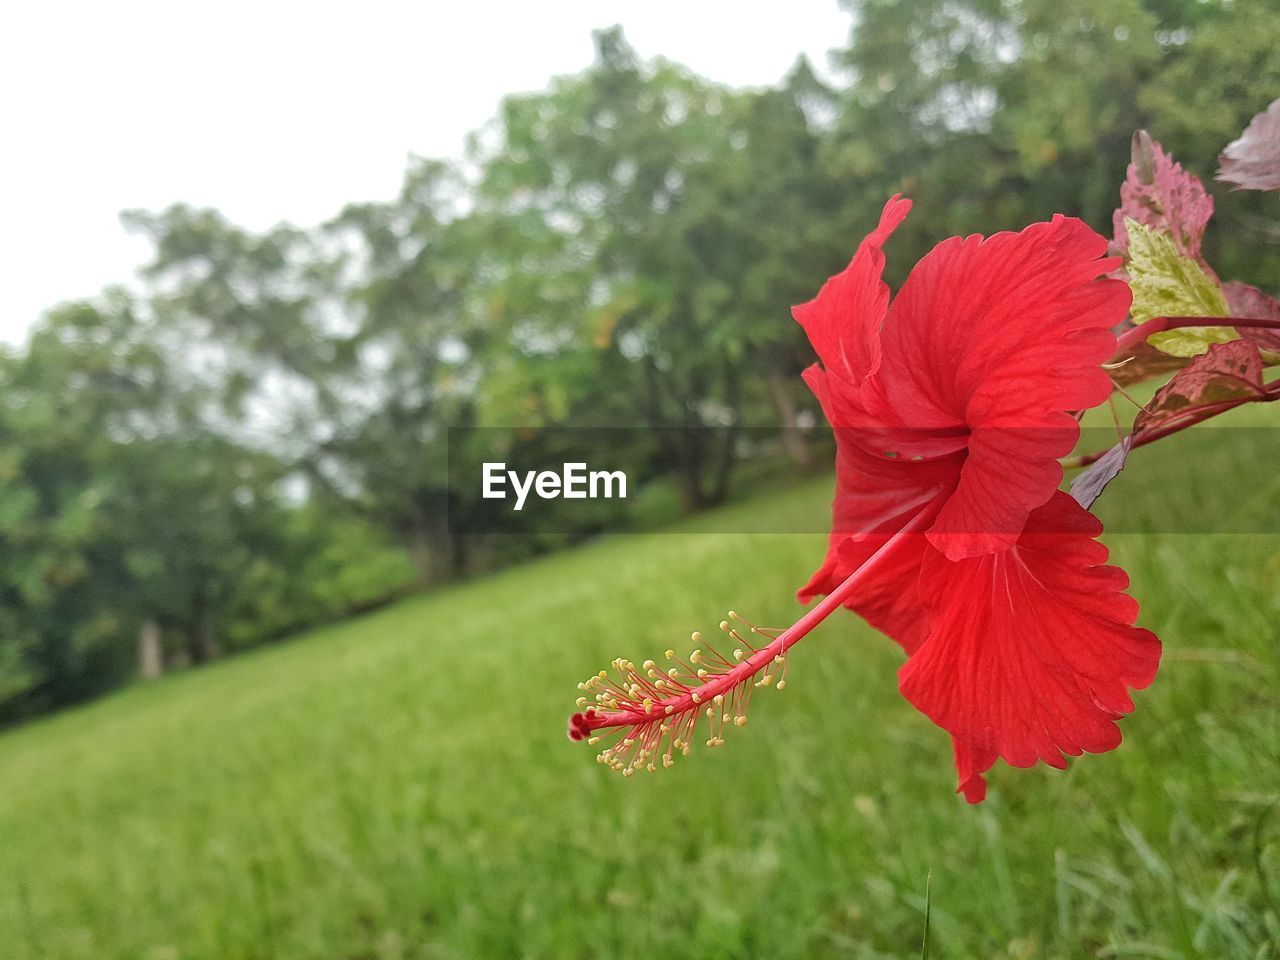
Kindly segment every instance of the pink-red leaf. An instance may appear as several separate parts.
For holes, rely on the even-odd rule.
[[[1130,434],[1106,452],[1073,480],[1069,492],[1084,508],[1089,509],[1106,487],[1123,469],[1132,449],[1144,442],[1144,435],[1180,426],[1243,403],[1280,399],[1262,383],[1263,363],[1258,345],[1248,340],[1236,340],[1223,344],[1212,344],[1206,353],[1195,358],[1169,381],[1138,414]]]
[[[1135,419],[1133,434],[1135,438],[1142,432],[1166,427],[1174,420],[1194,415],[1196,408],[1231,404],[1265,398],[1266,392],[1262,382],[1263,362],[1257,344],[1241,339],[1222,344],[1212,344],[1205,353],[1196,358],[1161,388]]]
[[[1237,281],[1232,281],[1223,285],[1223,291],[1232,317],[1280,321],[1280,302],[1257,288]],[[1251,327],[1238,327],[1238,332],[1245,338],[1257,343],[1262,349],[1280,354],[1280,330]]]
[[[1280,99],[1276,99],[1266,110],[1254,116],[1240,138],[1229,144],[1219,157],[1220,167],[1217,177],[1219,181],[1233,184],[1235,189],[1266,190],[1280,190]]]
[[[1120,188],[1121,206],[1113,213],[1114,249],[1121,254],[1127,253],[1129,242],[1125,219],[1130,218],[1147,227],[1170,236],[1177,252],[1202,264],[1201,245],[1206,226],[1213,213],[1214,203],[1198,178],[1190,174],[1142,130],[1134,135],[1132,161],[1128,166],[1126,179]]]

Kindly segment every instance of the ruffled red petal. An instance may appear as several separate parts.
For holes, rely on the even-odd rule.
[[[1020,232],[952,239],[940,244],[918,263],[890,307],[881,335],[882,351],[879,367],[863,384],[859,401],[872,422],[899,429],[898,455],[931,457],[960,445],[969,452],[955,492],[943,508],[929,537],[952,560],[1004,550],[1017,540],[1027,514],[1047,501],[1062,480],[1058,458],[1070,452],[1078,436],[1078,424],[1066,413],[1098,405],[1110,394],[1112,383],[1100,366],[1116,349],[1111,328],[1123,320],[1131,300],[1125,283],[1098,278],[1119,264],[1103,257],[1108,242],[1077,219],[1058,216],[1051,222],[1034,224]]]
[[[927,505],[955,486],[963,456],[926,462],[909,462],[868,452],[859,429],[837,427],[836,491],[832,506],[832,532],[824,564],[798,593],[801,603],[832,591]],[[925,627],[917,592],[921,558],[927,545],[923,534],[911,537],[871,574],[846,606],[911,652],[924,639]],[[849,411],[837,412],[840,399],[850,402],[840,382],[815,365],[803,374],[830,422],[840,424]]]
[[[905,698],[954,736],[961,791],[974,803],[986,792],[981,775],[998,757],[1020,768],[1040,761],[1064,768],[1064,755],[1108,751],[1119,744],[1121,736],[1115,720],[1134,709],[1128,690],[1144,688],[1156,676],[1161,644],[1152,632],[1133,626],[1138,604],[1125,593],[1129,580],[1120,568],[1106,565],[1107,549],[1096,540],[1102,524],[1065,493],[1057,492],[1047,504],[1033,512],[1015,546],[1002,553],[952,561],[932,550],[922,560],[919,592],[929,623],[929,636],[898,673]]]
[[[884,262],[883,245],[910,210],[911,202],[896,195],[885,205],[877,228],[862,241],[847,268],[827,281],[812,301],[793,307],[793,316],[801,324],[825,368],[846,383],[855,392],[863,378],[875,370],[880,360],[879,330],[885,316],[889,300],[889,288],[881,279]]]

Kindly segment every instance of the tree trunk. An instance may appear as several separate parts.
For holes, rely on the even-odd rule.
[[[400,532],[405,548],[418,571],[420,582],[425,585],[450,580],[460,575],[465,567],[466,554],[464,536],[451,529],[447,512],[442,504],[434,504],[432,508],[419,511],[416,516],[404,525]]]
[[[700,465],[695,461],[691,461],[686,457],[683,462],[677,464],[674,474],[678,497],[683,512],[692,513],[702,509],[707,505],[703,489]]]
[[[163,674],[163,654],[159,627],[155,620],[148,617],[141,624],[138,634],[138,663],[139,675],[144,679],[155,679]]]
[[[798,411],[793,390],[793,379],[775,367],[771,367],[765,376],[779,416],[782,432],[781,439],[785,448],[801,472],[810,472],[814,466],[814,458],[808,442],[798,427]]]
[[[208,662],[221,657],[222,649],[214,628],[213,617],[208,598],[203,593],[195,599],[195,614],[188,628],[188,647],[191,663],[198,664]]]
[[[727,501],[733,468],[736,463],[737,451],[737,441],[742,422],[740,384],[737,370],[731,361],[725,364],[725,379],[726,401],[733,412],[733,422],[722,431],[721,444],[710,489],[705,499],[706,505],[720,505]]]

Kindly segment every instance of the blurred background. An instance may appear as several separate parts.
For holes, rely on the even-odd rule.
[[[916,202],[887,255],[891,285],[936,241],[1072,213],[1108,236],[1135,129],[1147,129],[1216,196],[1204,256],[1222,276],[1280,289],[1280,219],[1273,194],[1230,193],[1211,182],[1219,150],[1280,92],[1280,9],[1273,0],[827,0],[751,5],[708,0],[680,3],[257,5],[30,5],[0,13],[4,302],[0,315],[0,723],[0,955],[7,957],[605,957],[656,951],[705,957],[918,955],[926,874],[935,871],[932,929],[951,957],[1277,957],[1277,549],[1275,536],[1138,538],[1115,546],[1140,585],[1147,625],[1187,639],[1187,656],[1146,719],[1144,755],[1089,760],[1066,778],[1023,773],[977,812],[952,799],[946,739],[895,699],[895,652],[868,632],[809,665],[808,690],[726,753],[626,791],[560,738],[577,679],[618,655],[644,656],[749,599],[784,624],[822,548],[821,535],[718,534],[749,515],[777,517],[778,529],[820,530],[830,491],[828,439],[798,374],[813,357],[789,311],[843,265],[893,192]],[[598,462],[638,478],[638,510],[563,509],[544,524],[491,534],[476,478],[481,459],[561,463],[566,428],[599,440]],[[1274,493],[1274,458],[1263,446],[1232,479]],[[1138,509],[1152,490],[1125,475],[1107,499]]]

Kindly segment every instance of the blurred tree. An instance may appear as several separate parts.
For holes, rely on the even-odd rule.
[[[451,499],[446,466],[448,431],[464,429],[476,384],[471,365],[472,346],[459,309],[467,275],[464,252],[456,247],[449,206],[453,180],[447,166],[423,161],[411,168],[400,196],[390,203],[353,205],[312,235],[284,226],[256,236],[229,223],[214,212],[175,206],[159,214],[130,213],[127,221],[151,237],[156,253],[147,269],[166,328],[196,353],[206,389],[234,419],[225,429],[249,443],[272,447],[308,476],[318,489],[393,531],[417,563],[424,580],[449,578],[464,562],[463,540],[452,536],[448,521]]]
[[[1224,277],[1239,278],[1280,293],[1280,221],[1274,196],[1254,191],[1231,191],[1213,181],[1220,151],[1240,134],[1251,119],[1280,94],[1280,11],[1274,4],[1239,2],[1232,4],[1187,4],[1201,9],[1203,18],[1192,31],[1184,27],[1162,66],[1140,93],[1140,103],[1149,115],[1150,130],[1189,169],[1215,190],[1215,215],[1205,240],[1205,256]]]
[[[585,376],[587,383],[561,389],[580,398],[595,398],[589,381],[604,381],[629,411],[640,412],[666,462],[674,467],[686,505],[692,509],[725,499],[738,431],[766,392],[752,376],[753,359],[765,358],[771,374],[794,372],[802,340],[786,316],[787,306],[811,292],[813,262],[836,264],[829,237],[828,209],[836,188],[819,163],[818,136],[801,104],[818,86],[804,63],[781,91],[739,95],[663,60],[642,64],[617,28],[596,34],[596,61],[585,73],[557,80],[547,93],[507,98],[497,128],[476,139],[475,156],[484,169],[478,192],[480,209],[558,235],[561,242],[543,244],[542,274],[577,292],[580,307],[534,324],[539,344],[570,344],[561,353],[577,358],[586,341],[602,352],[594,379],[587,364],[565,364]],[[514,335],[526,330],[537,310],[506,316]],[[794,416],[795,398],[787,391],[773,395],[787,416]],[[598,409],[617,411],[617,400]]]
[[[887,194],[906,190],[918,203],[900,236],[916,255],[940,238],[957,233],[1017,228],[1057,212],[1079,215],[1106,234],[1129,156],[1129,139],[1135,129],[1148,127],[1184,160],[1209,167],[1224,141],[1220,127],[1235,129],[1259,107],[1246,92],[1264,87],[1277,68],[1274,16],[1258,6],[1219,0],[1086,0],[1068,5],[1052,0],[922,0],[908,4],[883,0],[844,0],[855,20],[849,45],[838,58],[850,77],[829,152],[834,171],[860,185],[855,218],[866,223]],[[903,274],[891,257],[890,273],[899,281]]]
[[[207,399],[157,345],[162,340],[154,318],[123,292],[108,292],[99,302],[67,304],[54,310],[37,326],[23,355],[0,355],[0,649],[0,720],[82,699],[134,675],[142,658],[198,663],[221,654],[230,642],[254,642],[316,618],[314,593],[292,586],[296,603],[267,617],[273,597],[252,580],[266,568],[278,571],[287,584],[298,575],[293,556],[320,552],[314,532],[304,539],[290,518],[297,512],[286,493],[284,464],[265,452],[241,447],[201,423]],[[382,562],[383,581],[369,594],[349,598],[352,606],[394,590],[404,579]],[[364,556],[377,563],[384,554],[367,535]]]
[[[136,621],[127,570],[108,544],[110,538],[102,513],[105,480],[100,470],[116,443],[133,436],[162,404],[164,369],[160,358],[140,336],[133,302],[114,292],[100,309],[85,303],[57,308],[33,333],[24,356],[6,356],[0,366],[0,454],[3,509],[0,513],[0,586],[9,627],[0,638],[5,654],[0,660],[23,680],[9,683],[1,710],[8,714],[77,699],[116,682],[131,670],[132,648],[120,642]]]
[[[401,540],[426,581],[447,579],[465,570],[467,538],[458,531],[457,514],[476,493],[450,483],[450,441],[460,454],[475,417],[476,394],[481,375],[477,355],[484,338],[484,326],[472,322],[465,308],[480,256],[454,206],[461,191],[456,176],[444,163],[417,159],[408,170],[400,195],[394,201],[350,206],[321,230],[327,246],[338,250],[325,262],[329,290],[345,313],[350,332],[335,341],[334,360],[321,365],[314,387],[319,400],[317,425],[323,430],[308,457],[311,473],[331,495],[349,501],[390,529]],[[317,330],[312,336],[323,341],[326,332]]]
[[[518,545],[472,535],[502,506],[479,498],[479,461],[495,455],[532,464],[599,459],[641,481],[671,471],[687,509],[724,500],[745,426],[797,423],[813,402],[796,377],[812,354],[787,310],[843,265],[890,193],[908,192],[917,208],[896,237],[887,272],[894,283],[930,245],[951,234],[1014,228],[1058,212],[1080,215],[1107,233],[1134,128],[1145,127],[1206,181],[1218,152],[1280,89],[1280,22],[1266,4],[1224,0],[843,0],[854,21],[840,89],[823,84],[803,58],[776,88],[730,91],[665,60],[641,61],[617,28],[597,33],[594,63],[537,94],[508,97],[496,122],[473,137],[468,167],[414,159],[395,199],[350,206],[318,229],[242,230],[214,211],[181,206],[125,217],[155,245],[144,299],[117,292],[52,311],[22,352],[0,351],[0,718],[78,699],[164,661],[197,661],[395,596],[410,580],[409,555],[421,579],[437,580],[553,547],[617,523],[612,504],[517,519]],[[1276,289],[1274,197],[1214,190],[1219,208],[1204,249],[1219,272]],[[559,427],[622,427],[588,435]],[[809,453],[788,433],[798,462]]]

